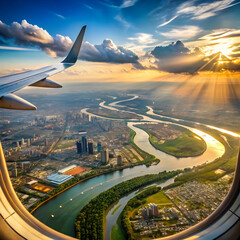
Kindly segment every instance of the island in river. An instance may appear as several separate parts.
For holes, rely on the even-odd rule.
[[[203,153],[206,149],[206,143],[201,137],[194,133],[189,130],[179,126],[170,125],[162,123],[154,124],[143,124],[136,126],[144,130],[148,133],[150,142],[155,148],[167,153],[176,157],[188,157],[197,156]]]

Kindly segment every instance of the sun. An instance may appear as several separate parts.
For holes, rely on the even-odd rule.
[[[221,53],[220,55],[221,59],[223,55],[224,56],[228,58],[230,61],[231,59],[231,57],[230,56],[232,52],[232,44],[228,42],[227,43],[225,39],[224,41],[220,42],[219,40],[219,43],[213,46],[212,47],[212,52],[213,54],[217,53]]]

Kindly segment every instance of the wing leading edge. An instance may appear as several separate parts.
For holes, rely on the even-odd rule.
[[[19,110],[35,110],[36,108],[34,105],[23,99],[12,93],[27,86],[43,87],[54,88],[58,88],[62,86],[46,78],[50,76],[60,72],[74,65],[77,61],[85,32],[86,26],[83,26],[69,53],[65,59],[60,63],[53,65],[45,67],[39,69],[3,77],[0,77],[0,108],[14,109]]]

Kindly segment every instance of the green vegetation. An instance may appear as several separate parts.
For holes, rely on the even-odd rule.
[[[116,211],[120,208],[121,204],[119,204],[114,210],[112,213],[112,215],[114,215]]]
[[[33,198],[32,197],[36,198],[40,198],[41,197],[40,193],[36,193],[30,192],[25,190],[24,187],[21,187],[16,189],[17,192],[29,195],[28,198],[27,198],[23,200],[21,200],[25,203],[27,203],[29,199]]]
[[[161,191],[162,192],[159,192],[153,195],[149,196],[146,200],[147,203],[164,204],[170,204],[172,203],[165,194],[165,193]]]
[[[161,187],[158,187],[155,186],[151,187],[142,192],[130,200],[125,207],[122,213],[122,224],[123,230],[125,234],[127,239],[141,239],[138,237],[138,233],[133,230],[129,217],[134,210],[135,209],[140,207],[148,203],[147,199],[159,193],[162,197],[163,199],[163,193],[159,190],[161,190]],[[166,198],[165,194],[164,197]],[[167,200],[165,199],[164,199],[165,201]]]
[[[125,240],[125,237],[123,232],[121,228],[121,219],[122,215],[121,213],[117,220],[117,229],[114,225],[112,228],[111,235],[111,239],[116,240]]]
[[[200,166],[194,167],[191,171],[181,175],[176,178],[174,183],[167,187],[174,187],[180,185],[189,181],[212,182],[216,181],[220,178],[227,174],[231,173],[235,171],[238,153],[239,148],[238,144],[238,140],[236,138],[228,136],[227,138],[229,144],[226,143],[226,142],[216,131],[207,129],[208,130],[212,136],[222,143],[225,147],[225,153],[220,157],[216,159],[212,162],[208,164],[204,164]],[[221,174],[217,174],[214,172],[218,169],[220,169],[226,172]]]
[[[117,119],[138,119],[138,120],[143,118],[137,115],[137,114],[125,112],[121,112],[121,114],[119,114],[119,111],[111,110],[107,109],[103,109],[95,108],[93,109],[88,109],[88,112],[95,114],[99,116],[110,118]]]
[[[63,149],[74,146],[75,145],[75,141],[73,139],[72,141],[68,141],[63,143],[63,141],[59,141],[56,146],[55,149],[55,150],[58,149]]]
[[[171,155],[178,157],[185,157],[196,156],[202,154],[206,149],[206,145],[205,141],[187,129],[179,128],[183,133],[182,135],[181,135],[175,139],[166,140],[164,143],[159,143],[160,139],[155,135],[147,129],[141,126],[137,126],[137,127],[142,129],[148,133],[150,142],[155,148],[160,150]]]
[[[100,194],[89,202],[80,212],[77,217],[75,221],[75,234],[78,239],[96,239],[100,240],[103,239],[103,223],[104,213],[113,203],[117,202],[120,198],[129,193],[143,186],[159,181],[166,180],[175,176],[183,171],[179,170],[175,171],[167,172],[165,171],[158,174],[154,174],[137,177],[127,181],[123,182]]]
[[[138,153],[139,154],[143,157],[144,160],[143,161],[139,161],[136,165],[141,164],[145,164],[146,166],[150,166],[153,162],[158,163],[161,161],[155,157],[155,156],[148,153],[140,149],[134,142],[134,138],[136,134],[136,132],[131,129],[130,130],[130,134],[131,134],[130,138],[130,142],[127,144],[131,144]]]

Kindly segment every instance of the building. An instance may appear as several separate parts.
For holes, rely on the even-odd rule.
[[[82,151],[83,153],[87,153],[87,140],[86,136],[82,136]]]
[[[159,211],[158,207],[155,203],[151,203],[149,204],[150,212],[150,217],[154,217],[152,216],[157,217],[158,217],[159,213]]]
[[[71,179],[72,178],[73,178],[72,176],[60,174],[58,173],[51,175],[47,177],[47,179],[48,181],[57,185],[61,184]]]
[[[88,142],[88,153],[90,154],[94,154],[93,146],[93,142]]]
[[[109,161],[109,152],[108,148],[104,148],[101,152],[101,161],[103,164],[107,164]]]
[[[75,165],[71,165],[62,169],[58,171],[58,173],[63,174],[68,171],[73,169],[77,167],[77,165],[73,164]]]
[[[27,186],[30,187],[35,184],[39,182],[35,180],[33,180],[29,182],[28,181]]]
[[[12,177],[17,177],[18,175],[17,167],[16,169],[15,166],[12,170]]]
[[[123,164],[122,157],[123,156],[119,155],[117,157],[117,164],[118,166],[122,166]]]
[[[97,147],[97,151],[99,154],[102,150],[102,147],[101,142],[98,142]]]
[[[47,146],[48,144],[48,139],[46,137],[44,140],[44,145]]]
[[[149,205],[144,207],[140,209],[139,208],[140,214],[143,216],[141,217],[147,218],[158,217],[159,215],[159,210],[157,205],[153,203],[149,203],[151,204],[147,204]]]
[[[82,145],[81,141],[77,141],[76,143],[77,149],[77,153],[80,154],[82,153]]]

